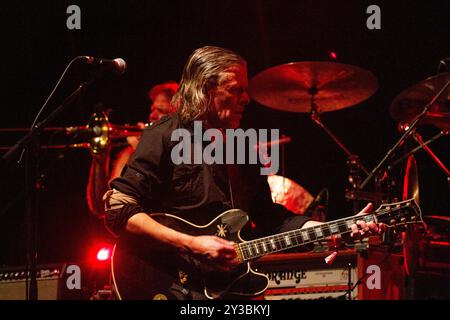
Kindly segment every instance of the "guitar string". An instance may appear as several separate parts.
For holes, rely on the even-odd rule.
[[[284,250],[290,247],[295,247],[300,245],[304,245],[315,241],[319,241],[323,238],[329,237],[326,235],[320,236],[315,239],[308,239],[306,242],[303,238],[302,233],[307,232],[309,238],[310,236],[308,231],[312,231],[308,228],[301,231],[297,230],[288,232],[283,236],[278,235],[259,239],[249,241],[239,244],[241,250],[246,252],[243,253],[251,257],[256,256],[254,257],[261,255],[256,252],[256,255],[251,252],[256,249],[258,246],[263,247],[262,253],[271,252],[275,252]],[[350,230],[336,232],[339,234],[347,233],[352,231]],[[264,249],[263,244],[266,244],[265,248],[272,246],[276,249]],[[286,240],[287,236],[291,242],[290,246]],[[313,227],[310,229],[317,229],[317,227]],[[300,242],[296,239],[300,239],[301,238]],[[334,232],[329,235],[335,234]]]
[[[316,241],[324,240],[319,238],[325,238],[329,235],[316,237],[316,239],[305,241],[300,234],[308,230],[320,228],[321,227],[312,227],[302,230],[296,230],[288,232],[284,237],[279,235],[270,237],[266,237],[266,239],[272,238],[273,242],[271,242],[272,246],[275,246],[275,249],[268,250],[263,247],[262,254],[258,253],[258,252],[254,247],[258,250],[258,245],[265,243],[264,239],[258,239],[243,243],[239,244],[242,251],[244,255],[244,259],[247,260],[261,256],[267,253],[267,251],[274,252],[281,251],[289,248],[290,247],[295,247],[300,245],[304,245]],[[290,237],[291,242],[293,240],[297,243],[293,244],[288,244],[286,241],[287,234],[294,234],[295,238]],[[340,231],[336,233],[343,234],[347,233],[352,231],[351,230],[347,230],[343,232]],[[299,243],[298,238],[301,237],[301,243]],[[253,254],[252,250],[256,251],[256,254]],[[381,213],[377,215],[379,216],[386,213]],[[347,219],[350,220],[356,217],[352,217]],[[387,211],[391,212],[392,210]],[[334,233],[332,232],[330,235]]]
[[[323,227],[328,227],[326,228],[330,229],[329,225],[335,224],[338,228],[344,226],[347,228],[347,224],[351,221],[353,217],[352,218],[348,218],[348,220],[347,221],[339,222],[338,221],[324,225],[320,226],[316,226],[303,229],[299,229],[290,231],[276,235],[266,237],[258,239],[248,241],[240,244],[241,246],[250,245],[254,242],[260,241],[271,240],[280,241],[280,240],[284,241],[285,237],[291,234],[295,233],[300,234],[306,232],[311,231],[314,229],[323,229]]]
[[[338,228],[338,232],[330,232],[330,235],[337,233],[344,233],[339,230],[339,227],[346,226],[344,227],[348,228],[347,223],[353,220],[357,220],[359,217],[354,216],[352,217],[345,218],[328,223],[322,226],[317,226],[308,228],[289,231],[278,235],[270,236],[262,238],[249,241],[239,244],[243,250],[247,250],[251,248],[253,244],[257,245],[263,242],[268,242],[273,239],[273,243],[282,245],[282,242],[286,242],[286,238],[293,235],[297,238],[301,236],[304,243],[303,236],[300,234],[311,231],[316,235],[317,233],[313,229],[322,229],[325,227],[330,230],[333,224]],[[374,214],[369,214],[361,217],[372,217],[371,221],[373,221]],[[320,236],[311,241],[316,241],[320,238],[325,236]],[[385,213],[379,211],[378,217]],[[325,229],[321,232],[324,233]],[[345,221],[339,221],[343,219]],[[392,210],[386,211],[391,212]]]
[[[313,229],[321,229],[325,227],[329,229],[333,224],[337,227],[346,226],[350,221],[355,220],[362,220],[360,218],[372,217],[365,222],[373,221],[374,216],[380,217],[385,214],[396,210],[400,210],[402,208],[397,208],[393,210],[392,209],[384,211],[381,210],[372,214],[368,214],[363,216],[356,216],[348,217],[336,220],[332,222],[329,222],[323,225],[316,226],[303,229],[299,229],[285,232],[277,235],[269,236],[258,239],[248,241],[240,244],[240,245],[244,245],[255,241],[267,239],[275,239],[277,236],[279,239],[283,239],[290,233],[299,233],[309,231]],[[332,235],[335,232],[331,232]]]
[[[358,218],[364,218],[371,217],[370,221],[374,220],[375,216],[379,217],[386,214],[403,209],[405,207],[399,207],[399,208],[380,210],[372,214],[368,214],[363,216],[355,216],[344,218],[327,223],[325,225],[289,231],[278,235],[261,238],[238,244],[240,249],[249,253],[250,258],[260,256],[257,251],[255,256],[251,251],[254,247],[258,248],[258,245],[262,245],[264,243],[268,244],[269,242],[273,247],[275,244],[275,249],[269,250],[262,250],[273,252],[284,250],[290,247],[295,247],[301,245],[303,245],[328,237],[328,235],[324,236],[320,236],[313,240],[309,240],[305,242],[302,235],[305,231],[310,238],[309,231],[312,231],[316,235],[315,229],[320,229],[327,228],[330,235],[335,234],[344,234],[352,231],[350,229],[343,232],[339,231],[339,227],[345,226],[347,228],[348,222],[356,220],[362,220]],[[296,244],[290,245],[285,241],[288,236],[290,241],[295,240]],[[333,225],[338,228],[338,231],[339,232],[331,232],[331,226]],[[299,236],[302,239],[300,245],[298,240]],[[286,243],[285,248],[283,248],[283,243]],[[322,234],[324,234],[325,230],[322,230]],[[279,249],[277,245],[281,247]]]
[[[237,246],[240,250],[244,260],[248,260],[244,251],[248,252],[251,260],[253,255],[251,251],[252,246],[258,248],[258,244],[261,244],[269,242],[276,248],[269,252],[275,252],[285,250],[291,247],[295,247],[316,241],[329,236],[316,236],[316,239],[305,242],[301,233],[306,231],[310,238],[309,231],[310,231],[317,235],[316,229],[320,229],[322,234],[323,234],[322,228],[327,227],[329,232],[331,230],[330,226],[334,224],[338,229],[337,234],[344,234],[352,231],[350,229],[343,232],[340,231],[340,227],[345,226],[346,229],[349,229],[348,225],[348,221],[355,222],[366,217],[371,217],[370,221],[374,221],[376,216],[378,217],[388,213],[402,209],[406,206],[399,206],[395,208],[383,209],[376,212],[367,214],[359,217],[357,216],[347,217],[330,222],[322,226],[317,226],[308,228],[301,230],[295,230],[276,235],[253,240],[242,243],[238,243]],[[227,171],[227,177],[232,208],[235,208],[233,189],[230,174],[231,167],[227,165],[226,167]],[[287,245],[284,249],[282,242],[286,242],[286,236],[290,240],[296,240],[297,244],[293,245]],[[297,240],[300,237],[303,243],[299,244]],[[254,257],[261,256],[258,252]],[[277,249],[277,245],[281,246],[281,249]],[[335,233],[330,232],[330,236]]]
[[[251,253],[250,248],[252,247],[249,247],[246,249],[241,250],[242,253],[245,253],[242,251],[246,250],[244,251],[248,252],[242,255],[244,260],[246,261],[255,259],[270,253],[273,253],[286,250],[287,249],[289,249],[289,247],[273,249],[274,250],[264,252],[261,254],[256,254]],[[313,240],[305,241],[300,244],[298,244],[291,247],[293,247],[305,245],[312,243],[316,241],[320,241],[320,239],[317,239]],[[340,232],[341,235],[344,234],[351,232],[351,230],[346,230],[348,231]]]

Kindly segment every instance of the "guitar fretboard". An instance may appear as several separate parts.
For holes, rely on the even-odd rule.
[[[351,226],[356,223],[357,220],[361,220],[367,223],[375,220],[375,214],[369,214],[362,216],[354,216],[337,220],[312,227],[294,230],[275,235],[244,242],[239,244],[239,249],[242,255],[243,261],[250,261],[268,254],[285,250],[323,240],[333,235],[338,235],[350,232],[351,230]]]

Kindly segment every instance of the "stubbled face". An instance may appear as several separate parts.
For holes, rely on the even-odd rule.
[[[171,104],[171,99],[165,93],[161,93],[157,95],[156,96],[150,108],[151,110],[149,117],[149,122],[153,122],[158,120],[164,116],[173,113],[174,110]]]
[[[219,83],[216,87],[212,88],[210,93],[211,95],[212,106],[208,119],[212,125],[222,128],[229,128],[233,129],[238,128],[246,105],[250,102],[250,98],[248,94],[248,87],[247,70],[246,65],[236,65],[228,69],[220,75]]]

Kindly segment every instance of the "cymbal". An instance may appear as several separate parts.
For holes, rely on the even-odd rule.
[[[420,205],[419,186],[417,163],[414,156],[412,155],[408,157],[406,166],[405,171],[403,182],[403,200],[414,198],[416,204]]]
[[[259,103],[271,108],[284,111],[308,113],[312,111],[312,97],[320,112],[329,112],[353,106],[369,98],[378,89],[378,82],[376,78],[371,72],[355,66],[331,62],[308,61],[306,62],[294,62],[273,67],[261,72],[250,81],[249,88],[250,96]]]
[[[390,107],[389,110],[391,116],[394,120],[403,121],[409,121],[422,112],[424,108],[443,87],[450,79],[450,73],[444,73],[439,75],[428,78],[402,92],[395,98]],[[450,127],[450,86],[433,105],[429,108],[429,112],[425,115],[421,123],[426,124],[433,124],[440,128],[447,129]]]
[[[408,275],[414,275],[418,266],[419,254],[419,247],[420,234],[419,229],[415,226],[410,225],[402,234],[403,246],[404,266],[405,270]],[[407,161],[403,183],[403,200],[414,198],[416,204],[420,205],[418,170],[416,160],[412,154]]]
[[[292,180],[288,178],[282,176],[276,175],[269,175],[267,178],[270,188],[273,202],[280,204],[284,206],[289,210],[297,214],[304,214],[309,206],[314,200],[313,196],[305,189],[301,186]]]
[[[427,112],[423,119],[421,121],[422,124],[431,124],[441,129],[448,131],[450,131],[450,112]]]

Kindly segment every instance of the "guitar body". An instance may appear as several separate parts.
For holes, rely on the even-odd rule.
[[[268,285],[268,279],[264,274],[258,273],[251,269],[250,263],[242,264],[230,272],[209,272],[203,271],[199,261],[179,254],[171,249],[162,247],[138,237],[127,235],[119,239],[115,246],[111,263],[112,276],[116,293],[120,299],[126,299],[139,300],[192,299],[191,291],[200,292],[210,299],[249,297],[260,295],[265,291]],[[157,221],[181,232],[195,236],[204,235],[215,235],[237,243],[244,242],[240,237],[240,231],[247,222],[249,217],[242,211],[234,209],[223,213],[208,224],[203,226],[196,225],[173,215],[157,214],[151,216]]]
[[[258,239],[243,241],[240,236],[240,232],[248,220],[247,214],[240,210],[234,209],[226,211],[206,225],[200,226],[172,215],[162,214],[151,215],[154,219],[171,228],[193,236],[214,235],[234,242],[237,255],[242,264],[230,272],[207,272],[201,262],[187,255],[181,255],[170,248],[139,237],[129,235],[121,237],[114,249],[111,265],[112,275],[116,293],[120,299],[144,300],[149,299],[200,299],[206,297],[210,299],[248,297],[260,295],[265,291],[268,285],[268,279],[265,275],[252,270],[249,262],[265,255],[323,240],[332,235],[343,235],[352,231],[352,226],[359,221],[383,223],[386,227],[394,228],[423,223],[420,209],[413,199],[382,205],[373,213],[352,216],[305,228],[297,229]]]

